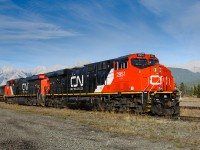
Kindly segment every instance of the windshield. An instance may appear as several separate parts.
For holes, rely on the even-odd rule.
[[[152,66],[160,63],[159,62],[158,60],[151,60],[150,58],[149,63],[149,65]]]
[[[141,69],[144,68],[148,67],[148,63],[147,59],[135,59],[134,57],[131,61],[132,65],[136,67]]]
[[[135,58],[131,59],[131,61],[132,65],[138,68],[142,69],[150,66],[155,66],[153,65],[159,64],[159,61],[154,59],[146,60],[148,59],[140,59]]]

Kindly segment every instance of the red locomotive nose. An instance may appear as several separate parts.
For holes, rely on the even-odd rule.
[[[152,74],[150,77],[150,84],[156,86],[157,86],[157,90],[159,91],[163,91],[174,90],[174,79],[172,75],[170,70],[164,66],[162,65],[155,65]]]

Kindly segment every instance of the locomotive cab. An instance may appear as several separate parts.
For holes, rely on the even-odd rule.
[[[131,56],[130,55],[131,63],[131,67],[130,69],[134,78],[137,78],[137,81],[134,81],[134,82],[130,80],[130,82],[133,82],[137,88],[134,89],[136,90],[145,92],[146,91],[150,92],[165,91],[169,91],[174,90],[175,86],[173,85],[175,85],[173,76],[171,75],[171,71],[164,66],[160,64],[159,65],[159,60],[154,56],[156,55],[148,54],[142,54],[144,53],[135,55]],[[140,86],[139,86],[135,84],[140,84]]]
[[[137,82],[140,86],[132,84],[137,88],[138,91],[142,91],[142,95],[143,95],[147,95],[145,100],[143,96],[142,97],[142,102],[144,102],[144,105],[148,106],[148,103],[152,103],[151,107],[151,111],[149,108],[145,110],[150,111],[154,114],[165,115],[179,114],[179,102],[175,86],[175,82],[170,70],[164,66],[160,64],[158,59],[154,55],[150,54],[145,54],[141,53],[143,54],[137,54],[131,57],[131,65],[134,66],[134,70],[138,70],[138,78],[141,79]]]

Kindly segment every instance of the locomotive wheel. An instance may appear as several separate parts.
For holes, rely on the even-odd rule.
[[[8,103],[8,98],[4,96],[4,99],[5,103]]]
[[[33,102],[31,98],[28,98],[26,102],[27,105],[29,106],[33,106]]]
[[[52,107],[57,108],[64,108],[64,99],[62,98],[54,98],[56,99],[51,99],[51,101]]]
[[[119,109],[120,114],[121,113],[123,113],[127,112],[127,108],[126,105],[121,105]]]
[[[143,110],[142,105],[137,105],[136,110],[135,108],[135,113],[138,114],[142,114],[143,112]]]
[[[107,111],[107,108],[109,104],[104,101],[100,100],[99,101],[97,106],[97,110],[102,111]]]
[[[105,111],[111,112],[113,108],[112,109],[111,103],[106,103],[105,107]]]
[[[179,116],[180,114],[180,109],[179,104],[177,104],[173,107],[174,111],[174,115],[173,113],[174,116]]]
[[[56,99],[53,104],[53,106],[54,108],[58,108],[58,103]]]
[[[60,98],[60,103],[59,108],[64,108],[65,106],[64,98],[62,98],[61,100]]]

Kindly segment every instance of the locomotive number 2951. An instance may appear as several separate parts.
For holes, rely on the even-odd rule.
[[[117,72],[117,77],[124,77],[125,75],[125,71],[121,71]]]

